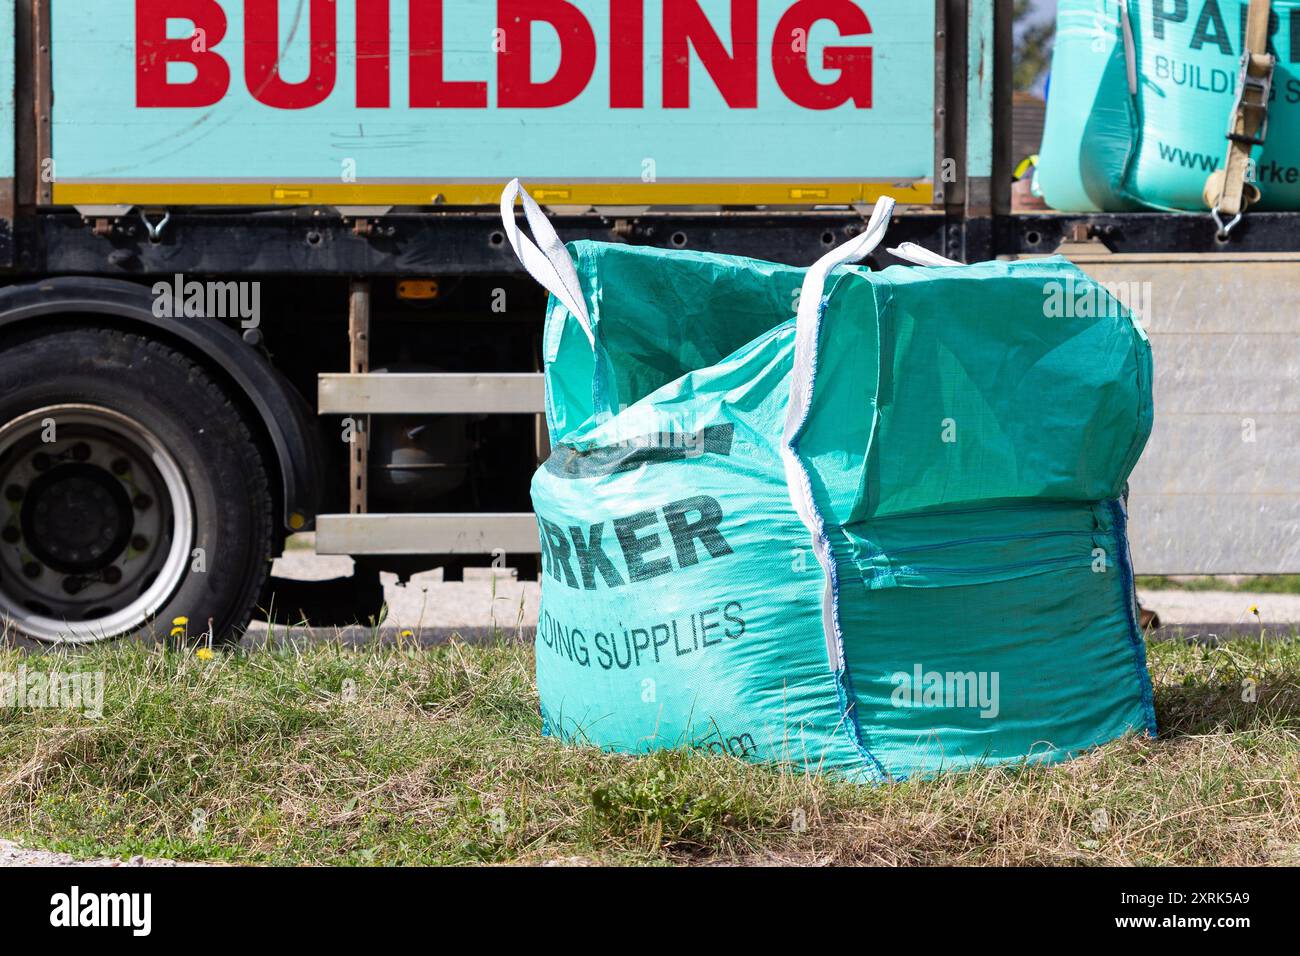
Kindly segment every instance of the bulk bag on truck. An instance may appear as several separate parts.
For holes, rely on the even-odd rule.
[[[538,249],[515,224],[516,183],[507,188],[502,209],[508,237],[530,273],[551,291],[544,335],[547,416],[554,448],[531,485],[542,545],[543,582],[535,661],[545,734],[621,752],[685,747],[875,782],[984,763],[1059,760],[1130,732],[1155,733],[1151,691],[1135,610],[1121,492],[1152,427],[1151,358],[1146,336],[1120,305],[1064,259],[928,268],[838,268],[867,255],[884,236],[893,202],[881,200],[867,230],[808,270],[691,250],[672,251],[585,241],[563,246],[532,198],[521,195]]]
[[[1147,208],[1204,211],[1206,180],[1226,163],[1228,123],[1234,107],[1249,2],[1241,0],[1060,0],[1045,130],[1040,156],[1039,179],[1046,202],[1062,211],[1121,211]],[[1258,210],[1300,210],[1300,0],[1273,0],[1269,46],[1276,58],[1265,145],[1254,148],[1255,182],[1262,194]],[[1120,8],[1126,8],[1130,24],[1128,53]],[[1131,96],[1129,62],[1135,92]]]

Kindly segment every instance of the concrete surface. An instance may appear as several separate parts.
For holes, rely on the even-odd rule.
[[[1148,574],[1273,574],[1294,570],[1300,562],[1300,389],[1300,350],[1294,346],[1300,329],[1300,284],[1294,282],[1300,259],[1296,254],[1262,255],[1215,254],[1191,256],[1167,253],[1116,256],[1086,244],[1071,250],[1070,259],[1095,279],[1108,284],[1141,313],[1154,356],[1154,428],[1131,478],[1131,543],[1134,565]]]
[[[1163,590],[1149,591],[1139,590],[1139,599],[1144,607],[1155,611],[1166,625],[1212,623],[1231,625],[1278,627],[1300,623],[1300,595],[1178,590]],[[1258,608],[1258,617],[1251,611],[1251,607]]]
[[[467,639],[483,638],[499,632],[526,640],[533,636],[537,620],[540,591],[538,581],[519,581],[511,569],[466,569],[463,582],[443,582],[441,569],[417,575],[404,585],[398,585],[396,575],[382,575],[383,601],[388,610],[381,626],[375,627],[367,621],[378,609],[357,608],[362,623],[352,627],[333,628],[254,624],[245,642],[256,645],[268,640],[338,637],[350,643],[412,639],[420,643],[437,643],[456,634]],[[1196,635],[1235,636],[1257,635],[1262,627],[1293,632],[1300,623],[1300,595],[1178,590],[1140,591],[1142,606],[1158,612],[1164,626],[1158,636],[1171,637]],[[301,580],[329,580],[352,574],[352,559],[345,557],[323,557],[302,549],[290,551],[275,563],[274,575]],[[1258,619],[1250,608],[1258,608]]]
[[[463,582],[444,582],[441,568],[415,575],[406,584],[399,584],[396,574],[382,574],[384,616],[381,630],[386,634],[408,632],[419,639],[461,633],[465,636],[478,636],[496,632],[531,637],[537,623],[540,586],[537,581],[519,581],[511,568],[465,569]],[[318,556],[306,550],[293,550],[276,561],[273,567],[274,576],[300,580],[327,580],[350,576],[353,569],[353,559],[343,556]],[[357,608],[360,626],[342,629],[355,640],[361,631],[374,631],[369,619],[381,609]],[[249,633],[255,639],[284,630],[283,626],[271,629],[263,622],[255,622]],[[286,623],[298,623],[291,614]]]

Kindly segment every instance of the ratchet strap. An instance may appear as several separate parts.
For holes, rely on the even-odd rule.
[[[1260,191],[1254,183],[1247,181],[1253,147],[1264,144],[1267,135],[1269,103],[1276,61],[1268,48],[1272,5],[1271,0],[1250,0],[1240,72],[1236,90],[1236,97],[1228,128],[1229,149],[1225,166],[1210,176],[1206,183],[1204,198],[1218,227],[1220,240],[1226,240],[1249,206],[1260,200]]]

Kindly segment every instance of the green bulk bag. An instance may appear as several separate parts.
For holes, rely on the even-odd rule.
[[[554,448],[531,486],[543,550],[543,587],[535,654],[544,732],[566,741],[626,752],[685,747],[873,782],[984,764],[1058,760],[1131,732],[1155,733],[1151,688],[1135,612],[1121,492],[1152,428],[1151,359],[1147,338],[1125,309],[1065,259],[870,270],[839,266],[866,256],[882,240],[894,204],[882,199],[866,231],[807,270],[710,253],[584,242],[563,246],[539,207],[515,182],[501,202],[507,236],[529,272],[552,293],[544,334],[547,415]],[[521,194],[538,249],[517,226],[513,202]],[[946,261],[912,247],[894,252],[925,263]]]
[[[1060,0],[1045,129],[1040,155],[1039,180],[1047,204],[1061,211],[1206,210],[1203,194],[1209,176],[1224,165],[1228,144],[1226,135],[1236,93],[1249,0]],[[1271,21],[1271,50],[1277,58],[1265,146],[1254,148],[1255,180],[1262,194],[1260,210],[1300,210],[1300,0],[1274,0]],[[1120,8],[1127,8],[1133,41],[1127,56]],[[1134,66],[1135,95],[1130,95],[1129,60]]]

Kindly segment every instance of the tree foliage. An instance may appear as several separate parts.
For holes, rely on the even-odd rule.
[[[1016,43],[1014,69],[1014,84],[1016,90],[1029,90],[1035,86],[1049,67],[1055,28],[1054,19],[1050,17],[1040,20],[1035,17],[1035,4],[1030,0],[1014,0],[1014,10]]]

